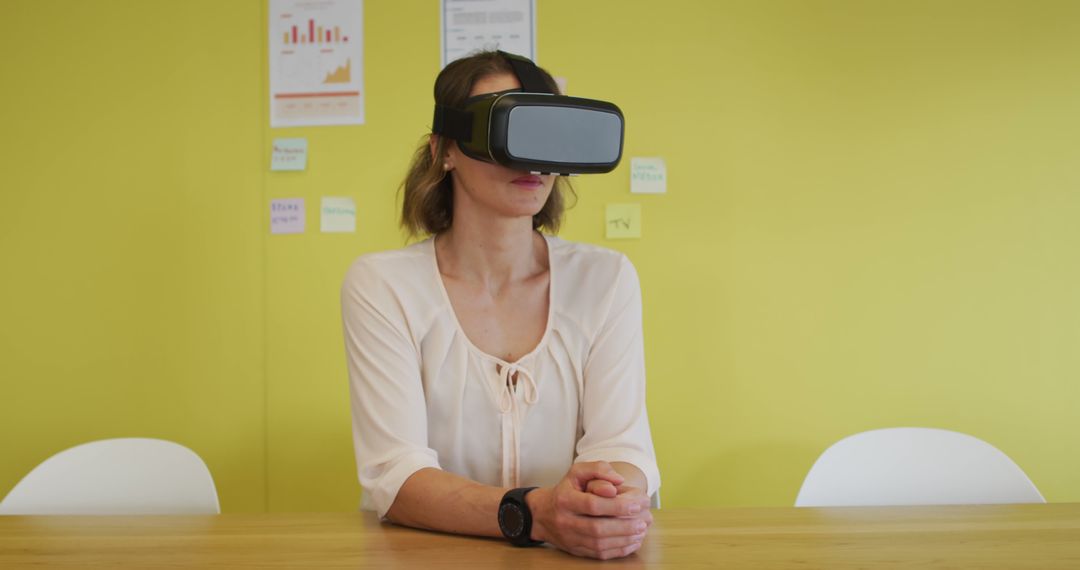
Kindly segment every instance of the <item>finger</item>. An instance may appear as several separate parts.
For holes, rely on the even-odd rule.
[[[644,521],[634,518],[576,516],[569,519],[568,524],[570,530],[586,540],[603,539],[617,537],[628,537],[643,534],[647,531],[649,525]]]
[[[642,533],[628,536],[612,537],[597,539],[590,545],[591,549],[597,552],[603,552],[613,550],[622,549],[629,546],[638,545],[644,540],[645,534]]]
[[[617,492],[617,496],[621,498],[625,498],[637,500],[644,510],[652,507],[651,497],[645,494],[645,492],[639,488],[632,486],[621,485],[616,486]]]
[[[586,486],[586,491],[595,495],[603,497],[612,498],[618,495],[618,488],[610,482],[602,479],[595,479],[588,482]]]
[[[642,544],[638,542],[612,548],[599,550],[586,544],[564,549],[568,552],[580,557],[604,560],[609,560],[619,558],[630,555],[639,550]]]
[[[583,491],[588,482],[594,479],[601,479],[606,480],[617,486],[623,484],[625,479],[606,462],[586,462],[573,464],[568,475],[573,480],[575,488]]]
[[[576,463],[572,465],[568,475],[578,483],[582,489],[587,482],[594,479],[601,479],[606,480],[617,486],[623,484],[625,480],[623,476],[613,469],[609,463],[601,461],[596,462],[588,462]]]
[[[644,513],[648,513],[651,508],[651,502],[649,498],[644,496],[616,495],[616,499],[620,501],[626,501],[626,514],[612,516],[633,517],[639,517]],[[629,505],[636,505],[634,508]],[[649,515],[650,520],[651,522],[651,515]]]
[[[586,540],[567,550],[592,558],[605,558],[605,559],[624,556],[623,552],[627,551],[632,552],[638,548],[644,539],[644,534],[633,536]]]
[[[643,522],[646,526],[646,528],[651,527],[653,523],[653,516],[648,508],[636,514],[625,516],[615,517],[625,520],[635,520]]]
[[[628,546],[602,551],[595,557],[601,560],[609,560],[628,556],[640,549],[641,545],[639,542]]]
[[[597,517],[615,517],[635,515],[647,508],[647,501],[643,504],[641,500],[630,497],[621,497],[607,498],[584,492],[570,491],[559,497],[559,506],[575,514]]]

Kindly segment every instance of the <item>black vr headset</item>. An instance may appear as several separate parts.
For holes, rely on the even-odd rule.
[[[460,109],[436,104],[432,133],[457,140],[459,148],[469,157],[536,174],[558,174],[562,175],[611,172],[621,159],[624,125],[623,115],[617,106],[608,102],[553,94],[536,65],[530,59],[499,51],[509,61],[523,89],[480,95],[467,99]]]

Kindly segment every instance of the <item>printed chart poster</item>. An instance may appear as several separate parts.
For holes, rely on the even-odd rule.
[[[269,28],[270,98],[271,127],[364,124],[362,0],[271,0]]]
[[[536,16],[535,0],[442,0],[441,12],[442,30],[442,66],[480,50],[500,50],[527,57],[536,62],[535,43]]]

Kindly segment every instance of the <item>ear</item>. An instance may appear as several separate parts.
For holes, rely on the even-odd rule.
[[[454,139],[442,139],[440,135],[433,134],[429,136],[429,147],[433,163],[437,165],[442,166],[444,170],[451,170],[453,167],[453,161],[452,157],[454,153]],[[444,155],[440,158],[439,154],[439,146],[443,146]]]

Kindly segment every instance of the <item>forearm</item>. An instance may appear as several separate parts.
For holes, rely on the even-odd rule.
[[[641,511],[647,515],[647,498],[641,495],[614,497],[615,493],[599,502],[586,499],[582,492],[589,481],[605,477],[604,470],[622,477],[624,485],[645,491],[646,479],[640,469],[628,463],[619,462],[609,465],[601,462],[575,465],[558,486],[540,488],[526,495],[534,520],[532,538],[555,543],[560,548],[584,555],[593,555],[574,547],[575,541],[567,541],[567,530],[558,525],[578,525],[569,519],[582,519],[586,533],[593,532],[617,541],[644,531],[633,526],[635,521],[621,518]],[[457,475],[434,468],[424,468],[411,475],[402,486],[386,515],[390,521],[407,526],[451,533],[479,536],[502,537],[497,520],[498,506],[508,489],[483,485]],[[598,530],[595,524],[596,517],[609,518]],[[562,490],[568,501],[554,499],[558,489]],[[571,509],[558,517],[557,510]],[[636,502],[638,509],[629,508]]]
[[[405,481],[386,515],[392,522],[407,526],[452,533],[478,536],[501,537],[502,533],[498,527],[497,516],[499,504],[507,489],[483,485],[449,472],[426,467],[416,472]]]

